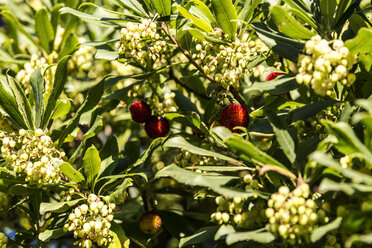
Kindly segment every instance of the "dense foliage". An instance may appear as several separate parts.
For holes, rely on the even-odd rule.
[[[0,232],[0,247],[193,247],[369,247],[372,243],[372,3],[368,0],[139,0],[0,0]]]

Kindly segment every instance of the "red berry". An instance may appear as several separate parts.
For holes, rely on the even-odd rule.
[[[158,119],[158,117],[154,116],[153,116],[146,122],[145,127],[146,132],[149,137],[154,139],[159,137],[163,137],[166,136],[170,129],[168,120],[165,118]]]
[[[151,115],[151,110],[148,104],[142,101],[136,101],[132,103],[129,109],[130,109],[131,116],[133,121],[140,123],[143,123],[150,119]]]
[[[237,126],[247,127],[249,122],[249,116],[247,110],[245,109],[240,105],[234,104],[230,104],[232,105],[227,106],[222,112],[220,116],[220,121],[221,125],[222,125],[233,131],[233,128]],[[235,131],[233,132],[237,132],[239,131]]]
[[[284,73],[280,72],[274,72],[270,73],[266,78],[265,81],[268,81],[273,80],[279,76],[280,75],[284,75]]]

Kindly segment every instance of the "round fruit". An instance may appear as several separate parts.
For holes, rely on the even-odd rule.
[[[233,131],[233,128],[237,126],[247,127],[249,122],[249,116],[247,110],[242,107],[242,106],[236,104],[232,104],[228,106],[222,111],[222,112],[220,116],[220,121],[221,125],[222,125]]]
[[[162,221],[160,216],[157,214],[153,212],[148,212],[141,216],[139,223],[139,226],[142,231],[143,232],[147,234],[154,234],[158,231],[159,231],[162,225]]]
[[[142,101],[136,101],[131,104],[129,109],[130,109],[131,116],[133,121],[140,123],[143,123],[150,119],[151,115],[151,110],[148,104]]]
[[[266,78],[265,81],[268,81],[273,80],[279,76],[280,75],[284,75],[284,73],[280,72],[274,72],[270,73]]]
[[[158,117],[154,116],[153,116],[146,122],[145,127],[146,132],[149,137],[154,139],[159,137],[163,137],[166,136],[170,129],[168,120],[165,118],[158,119]]]

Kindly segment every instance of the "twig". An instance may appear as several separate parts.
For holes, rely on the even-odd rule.
[[[237,90],[232,86],[230,86],[230,91],[234,97],[240,104],[242,106],[250,113],[252,112],[252,110],[240,96]]]

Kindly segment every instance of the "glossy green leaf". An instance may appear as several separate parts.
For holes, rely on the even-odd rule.
[[[48,12],[44,9],[41,9],[36,13],[35,18],[35,27],[36,33],[39,39],[40,43],[43,47],[47,53],[51,53],[51,52],[53,48],[53,43],[55,35],[52,24],[48,16]]]
[[[311,242],[315,242],[314,243],[319,240],[329,232],[335,230],[339,228],[342,222],[342,217],[337,217],[336,219],[329,223],[325,225],[323,225],[314,229],[311,234]]]
[[[120,204],[124,202],[125,198],[126,189],[131,186],[133,185],[132,180],[128,178],[125,178],[121,184],[115,188],[115,190],[109,195],[110,197],[110,202],[117,204]]]
[[[56,107],[52,117],[52,119],[56,119],[64,116],[69,113],[71,106],[71,101],[68,99],[64,99],[62,100],[57,100]]]
[[[295,77],[291,76],[287,76],[283,77],[279,78],[281,79],[276,79],[266,82],[255,82],[252,86],[247,89],[243,91],[243,94],[246,94],[250,92],[255,91],[266,92],[274,94],[282,94],[290,91],[299,87],[299,85],[296,81]]]
[[[294,18],[293,17],[289,15],[288,11],[283,7],[278,5],[272,7],[271,12],[270,12],[274,21],[278,27],[281,32],[290,37],[296,39],[306,39],[304,40],[310,39],[312,36],[316,35],[308,29],[306,28]]]
[[[254,11],[258,5],[263,1],[261,0],[250,0],[245,3],[243,9],[240,11],[239,16],[239,20],[246,21],[244,22],[249,22],[251,19],[253,15]]]
[[[213,240],[213,238],[216,232],[218,231],[219,227],[220,226],[211,226],[209,227],[205,227],[201,228],[195,232],[195,234],[180,239],[179,246],[179,247],[183,247],[189,245],[201,244],[202,243],[208,240]]]
[[[211,0],[212,6],[213,9],[216,17],[216,19],[222,30],[226,33],[231,37],[232,37],[236,34],[237,28],[237,21],[238,19],[237,12],[231,0]]]
[[[151,1],[155,8],[158,14],[159,13],[161,17],[166,16],[167,16],[171,14],[171,0],[153,0]]]
[[[109,18],[105,18],[97,17],[93,15],[89,14],[73,9],[69,7],[64,7],[59,10],[59,11],[61,15],[66,14],[71,14],[87,22],[103,26],[117,26],[119,25],[109,21],[110,20]]]
[[[306,23],[310,25],[315,29],[316,29],[317,31],[318,27],[314,19],[313,18],[312,14],[307,11],[306,12],[306,7],[303,6],[300,2],[296,2],[292,0],[282,0],[291,7],[288,11],[295,15]]]
[[[368,28],[361,28],[358,32],[356,37],[352,39],[350,39],[345,42],[345,46],[348,48],[351,53],[356,54],[361,54],[372,53],[372,30]]]
[[[33,116],[32,112],[31,105],[24,91],[19,83],[12,77],[8,75],[7,76],[7,80],[10,87],[12,91],[20,113],[25,121],[29,130],[35,129],[34,128]]]
[[[133,11],[142,16],[146,16],[148,15],[142,6],[141,3],[136,0],[116,0],[125,6],[126,7]]]
[[[205,21],[189,13],[187,10],[180,6],[177,6],[178,11],[180,12],[182,16],[188,19],[190,19],[195,26],[207,32],[211,32],[213,30],[211,26]]]
[[[42,202],[40,206],[40,214],[45,214],[46,212],[63,213],[75,206],[84,201],[85,200],[81,198],[75,200],[63,202],[54,202],[50,203]]]
[[[59,167],[63,174],[65,175],[71,180],[77,183],[81,183],[81,182],[85,181],[85,179],[83,175],[78,171],[74,168],[73,168],[71,164],[67,162],[65,162],[61,164],[60,163]]]
[[[232,233],[227,235],[226,240],[226,244],[230,245],[241,241],[250,241],[248,240],[255,241],[261,243],[270,243],[275,240],[275,236],[270,232],[266,231],[263,227],[263,229],[253,230],[255,231],[242,232],[238,232]]]
[[[199,0],[191,0],[191,1],[195,7],[196,6],[200,11],[204,12],[203,13],[208,19],[210,23],[214,23],[216,22],[214,17],[208,6],[201,1]]]
[[[41,124],[43,113],[44,115],[44,103],[43,99],[44,83],[43,77],[41,73],[41,68],[36,68],[31,75],[30,81],[33,91],[34,98],[35,104],[34,108],[35,118],[35,124],[36,128],[39,128]]]
[[[51,117],[55,109],[56,104],[58,99],[62,92],[66,83],[68,74],[67,73],[67,62],[69,58],[69,56],[64,56],[59,62],[57,66],[55,75],[52,89],[47,102],[44,115],[42,121],[42,128],[44,128],[48,126]]]
[[[113,242],[111,242],[108,246],[108,248],[129,248],[130,242],[130,240],[126,235],[124,231],[121,226],[114,221],[112,223],[111,221],[111,226],[110,230],[112,231],[113,235]]]
[[[168,147],[181,148],[190,152],[193,154],[198,154],[198,155],[214,157],[218,158],[222,160],[229,161],[239,164],[241,164],[241,162],[233,158],[223,155],[219,153],[204,149],[197,146],[195,146],[186,141],[183,137],[178,136],[168,139],[163,145],[163,147]]]
[[[3,110],[15,121],[15,124],[21,128],[27,129],[27,126],[18,108],[17,103],[14,97],[6,91],[2,85],[0,85],[0,105]]]
[[[325,20],[329,27],[331,26],[331,24],[334,20],[334,16],[337,4],[337,1],[335,0],[321,0],[319,1],[320,5],[320,9],[321,13],[324,17]]]
[[[75,34],[71,33],[66,40],[63,45],[59,52],[59,58],[61,58],[67,55],[72,55],[78,48],[79,41],[77,36]]]
[[[51,230],[46,230],[40,233],[39,234],[38,238],[43,242],[48,242],[53,239],[57,239],[63,236],[65,233],[63,229],[64,228],[59,228]]]
[[[87,177],[87,181],[86,179],[88,185],[93,185],[95,180],[99,173],[100,169],[101,161],[98,150],[93,146],[89,147],[91,148],[88,148],[84,156],[83,161],[83,166],[84,172]]]

